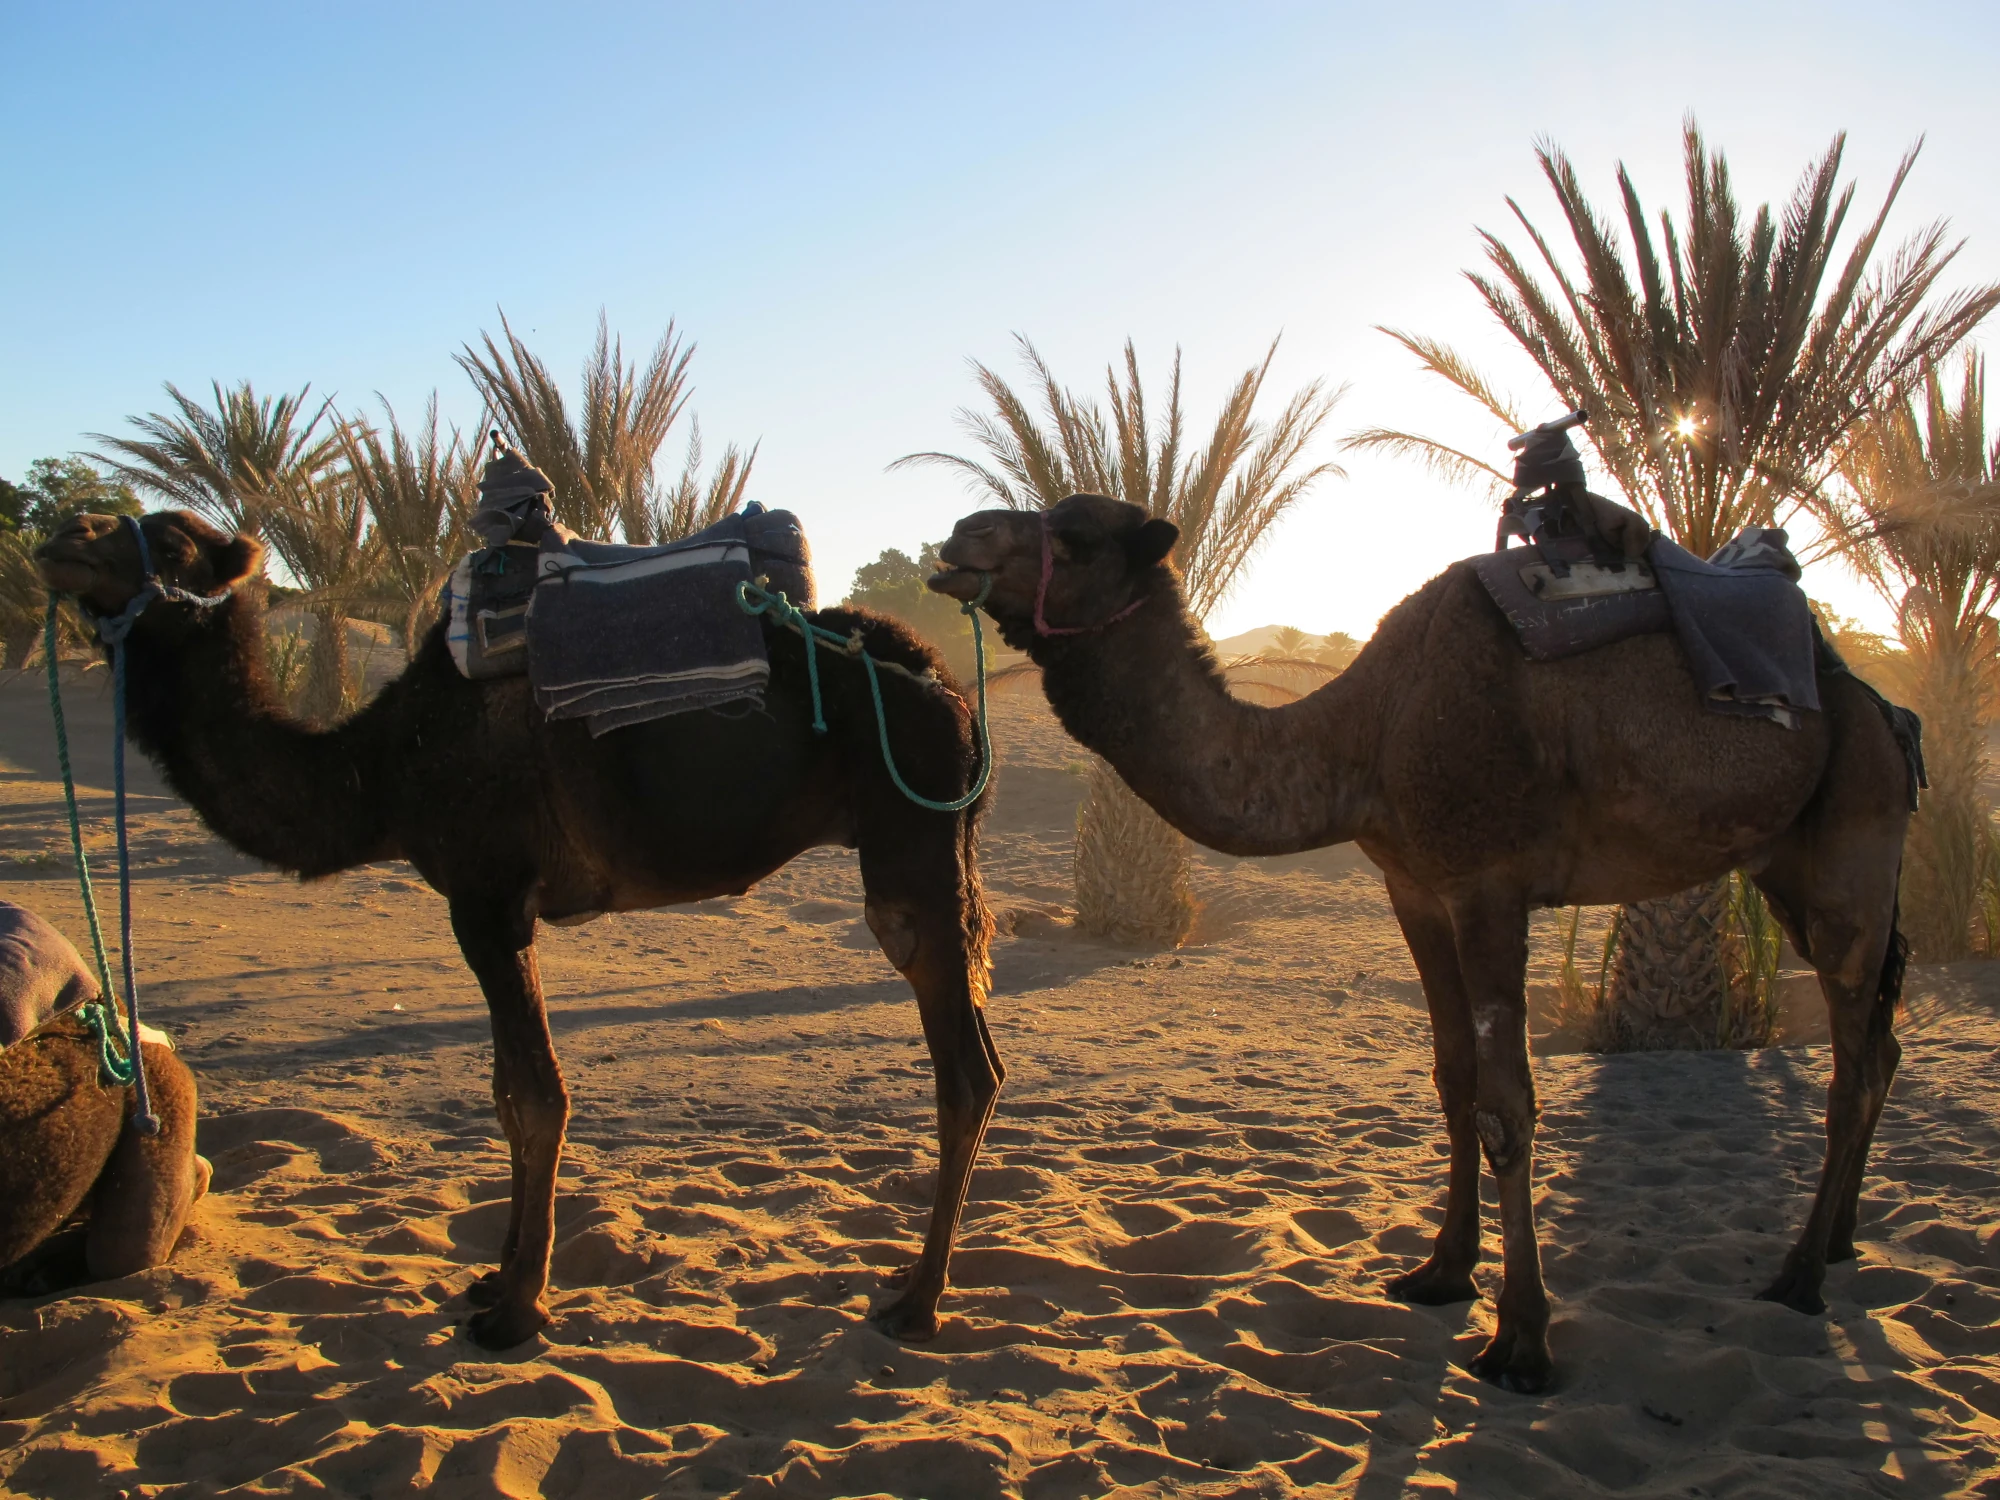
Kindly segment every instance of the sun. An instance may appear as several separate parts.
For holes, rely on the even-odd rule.
[[[1690,439],[1697,433],[1699,423],[1692,417],[1685,416],[1676,421],[1674,429],[1676,434],[1685,439]]]

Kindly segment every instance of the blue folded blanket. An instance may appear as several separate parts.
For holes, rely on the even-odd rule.
[[[593,735],[667,715],[740,702],[760,704],[770,671],[761,626],[737,606],[736,586],[752,578],[749,549],[739,541],[691,539],[668,547],[642,548],[578,542],[544,547],[527,620],[529,675],[537,704],[551,719],[584,718]]]
[[[1800,712],[1819,710],[1813,622],[1805,594],[1793,580],[1796,564],[1784,549],[1783,532],[1764,533],[1750,528],[1706,562],[1660,535],[1654,538],[1648,555],[1695,681],[1707,705],[1715,710],[1772,718],[1788,727],[1798,727]]]

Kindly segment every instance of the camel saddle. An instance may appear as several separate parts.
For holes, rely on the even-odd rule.
[[[1705,705],[1713,711],[1766,718],[1789,728],[1799,727],[1801,713],[1818,711],[1819,638],[1783,529],[1747,527],[1706,561],[1653,531],[1635,514],[1587,491],[1573,497],[1551,493],[1526,531],[1528,546],[1502,548],[1470,562],[1532,661],[1558,660],[1641,634],[1672,631],[1679,640]]]
[[[444,592],[447,643],[459,671],[475,680],[524,675],[533,678],[538,704],[552,717],[587,717],[595,734],[618,725],[744,697],[760,699],[768,665],[760,627],[736,605],[736,584],[751,580],[781,590],[804,609],[815,605],[810,550],[795,516],[752,502],[703,530],[659,547],[586,542],[554,519],[552,482],[495,430],[470,528],[487,544],[455,567]]]

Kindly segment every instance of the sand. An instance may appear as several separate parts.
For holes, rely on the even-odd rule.
[[[1915,972],[1907,1051],[1866,1182],[1857,1263],[1833,1269],[1824,1319],[1750,1300],[1781,1262],[1816,1178],[1826,1048],[1804,1044],[1733,1054],[1540,1057],[1539,1198],[1561,1388],[1539,1400],[1497,1392],[1462,1371],[1492,1326],[1491,1302],[1431,1310],[1386,1301],[1382,1281],[1424,1253],[1441,1205],[1443,1154],[1419,993],[1375,874],[1351,851],[1199,866],[1204,925],[1180,954],[1144,956],[1079,939],[1062,914],[1080,756],[1029,697],[998,711],[1004,758],[984,866],[1003,925],[990,1018],[1010,1075],[968,1210],[937,1340],[903,1347],[864,1322],[882,1271],[912,1253],[927,1209],[934,1125],[912,1000],[865,934],[852,856],[817,851],[744,898],[543,932],[542,965],[574,1108],[546,1337],[497,1357],[460,1338],[464,1286],[496,1255],[506,1208],[506,1158],[490,1108],[485,1010],[449,939],[442,902],[399,866],[301,888],[221,849],[142,767],[135,777],[138,929],[149,1019],[169,1030],[200,1081],[216,1181],[170,1267],[40,1300],[0,1301],[0,1491],[22,1495],[655,1496],[1522,1496],[2000,1496],[2000,987],[1985,964]],[[0,686],[0,890],[85,939],[66,865],[39,687]],[[107,786],[101,673],[71,692],[86,784]],[[1555,925],[1536,926],[1536,978],[1553,974]]]

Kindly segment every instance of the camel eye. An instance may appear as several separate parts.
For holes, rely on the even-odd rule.
[[[1097,549],[1097,539],[1080,530],[1058,528],[1052,535],[1065,557],[1078,560],[1088,559]]]

